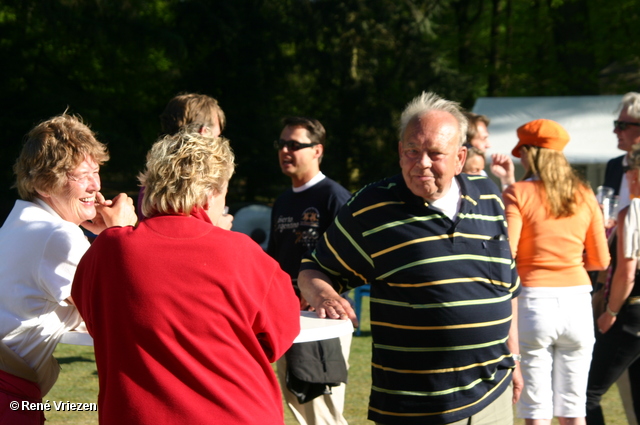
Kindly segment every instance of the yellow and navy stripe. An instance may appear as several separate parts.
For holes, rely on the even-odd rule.
[[[340,212],[313,253],[308,254],[301,267],[322,270],[331,277],[339,291],[371,282],[371,320],[373,340],[372,367],[372,385],[369,419],[383,423],[448,423],[473,415],[496,398],[507,386],[514,363],[506,345],[511,319],[511,300],[519,291],[519,282],[509,248],[503,202],[494,184],[487,179],[470,180],[462,175],[457,177],[462,193],[460,212],[453,221],[411,193],[399,175],[368,186],[356,194]]]

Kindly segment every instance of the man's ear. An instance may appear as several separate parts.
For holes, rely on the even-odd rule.
[[[314,146],[316,153],[315,157],[318,158],[322,157],[324,151],[324,147],[322,144],[318,144]]]
[[[467,153],[467,147],[463,146],[462,146],[458,148],[458,151],[456,155],[457,157],[456,170],[455,175],[457,175],[461,173],[463,168],[466,161]]]

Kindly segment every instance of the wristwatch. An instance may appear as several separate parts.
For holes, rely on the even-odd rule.
[[[522,362],[521,361],[522,357],[521,354],[512,354],[512,357],[514,361]]]
[[[610,308],[608,304],[606,306],[606,312],[613,317],[615,317],[620,313],[618,312],[613,312]]]

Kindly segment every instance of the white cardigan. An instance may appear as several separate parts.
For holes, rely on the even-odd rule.
[[[29,202],[18,200],[0,230],[0,327],[0,335],[3,343],[25,361],[36,373],[43,397],[54,384],[59,373],[59,367],[52,354],[62,334],[76,327],[82,320],[76,308],[64,300],[70,297],[72,283],[78,263],[90,245],[79,226],[64,220],[43,201]]]
[[[624,222],[623,237],[624,235],[624,254],[625,258],[640,258],[640,197],[632,199],[626,216]]]

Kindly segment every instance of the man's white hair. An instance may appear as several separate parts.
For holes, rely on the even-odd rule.
[[[431,111],[440,111],[447,112],[454,116],[458,122],[459,126],[459,146],[465,144],[468,125],[468,122],[461,110],[459,103],[444,99],[432,92],[424,92],[419,96],[415,97],[412,101],[408,103],[401,115],[399,129],[399,137],[402,142],[406,128],[411,121],[420,117]]]
[[[618,109],[618,112],[624,110],[632,117],[636,119],[640,119],[640,93],[634,92],[630,92],[624,95]]]

